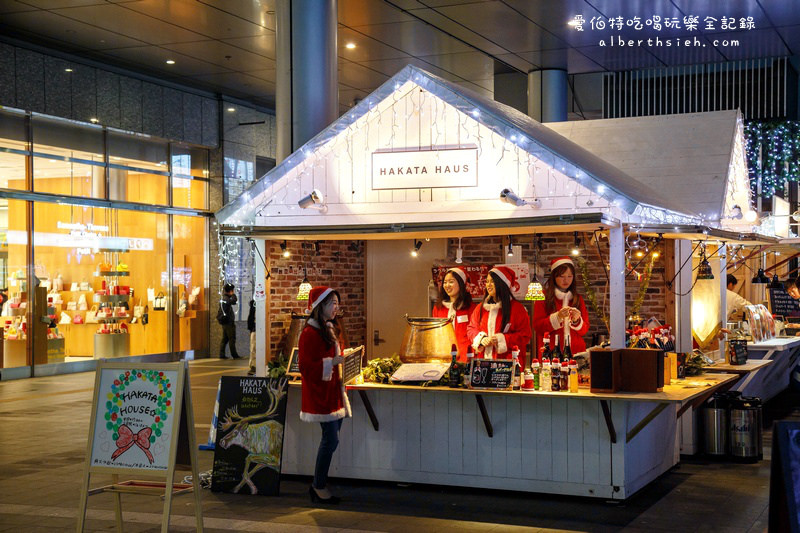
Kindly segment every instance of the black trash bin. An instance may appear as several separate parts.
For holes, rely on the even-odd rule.
[[[760,398],[750,397],[742,397],[732,400],[731,404],[729,422],[729,440],[730,452],[732,459],[742,462],[757,462],[763,458],[762,441],[762,408]]]

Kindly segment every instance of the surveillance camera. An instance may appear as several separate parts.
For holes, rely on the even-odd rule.
[[[311,193],[304,197],[299,200],[298,203],[299,207],[304,209],[309,208],[315,208],[323,210],[327,207],[322,205],[324,200],[323,195],[318,189],[314,189]]]
[[[506,188],[501,191],[500,196],[501,200],[512,205],[519,206],[526,205],[526,201],[520,197],[510,189]]]

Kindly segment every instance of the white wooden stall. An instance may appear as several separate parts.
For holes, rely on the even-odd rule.
[[[624,500],[676,464],[679,458],[675,442],[677,415],[681,406],[708,394],[710,390],[736,380],[739,376],[719,374],[702,378],[715,385],[684,389],[677,385],[665,387],[665,392],[648,394],[592,394],[585,390],[578,393],[504,392],[368,384],[348,387],[354,417],[344,421],[329,474],[334,477],[500,489]],[[312,475],[320,436],[319,424],[302,423],[297,415],[300,409],[300,387],[294,383],[289,392],[282,464],[283,474]],[[489,437],[475,397],[479,394],[484,399],[494,435]],[[366,392],[379,424],[378,431],[373,426],[359,392]],[[602,402],[606,401],[616,438],[612,439],[603,412]]]

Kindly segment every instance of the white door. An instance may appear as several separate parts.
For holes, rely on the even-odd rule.
[[[442,261],[446,256],[446,239],[432,239],[424,242],[416,257],[412,257],[410,253],[414,239],[401,240],[367,241],[367,295],[367,354],[369,359],[377,357],[388,357],[395,353],[399,353],[406,326],[404,315],[415,316],[429,316],[428,285],[432,278],[431,271],[435,261]]]

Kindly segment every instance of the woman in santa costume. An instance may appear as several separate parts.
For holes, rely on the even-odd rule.
[[[519,288],[514,270],[505,266],[496,266],[489,271],[486,280],[486,297],[473,311],[468,328],[468,334],[477,357],[510,359],[512,348],[516,345],[520,351],[520,363],[525,365],[525,354],[532,335],[529,316],[524,306],[513,297],[512,290]]]
[[[327,487],[328,472],[332,457],[339,443],[339,431],[344,417],[351,415],[349,402],[341,378],[338,367],[343,361],[340,348],[341,328],[336,318],[340,300],[338,292],[328,287],[314,287],[309,294],[310,315],[300,336],[298,361],[302,378],[302,394],[300,419],[307,422],[319,422],[322,429],[322,436],[317,456],[314,477],[309,492],[312,502],[336,504],[341,500],[337,497],[332,495]]]
[[[467,278],[466,272],[461,267],[455,267],[448,270],[439,289],[439,296],[431,314],[438,318],[450,318],[454,327],[458,351],[458,361],[465,362],[467,349],[470,343],[467,330],[471,314],[476,306],[466,286]]]
[[[555,340],[554,335],[559,335],[559,344],[563,346],[565,335],[569,335],[571,350],[573,354],[587,350],[583,337],[589,329],[589,322],[587,310],[583,298],[577,293],[576,284],[575,267],[573,261],[567,256],[555,258],[551,261],[550,274],[545,291],[545,300],[534,302],[534,329],[537,334],[537,353],[544,337],[549,336],[553,348]]]

